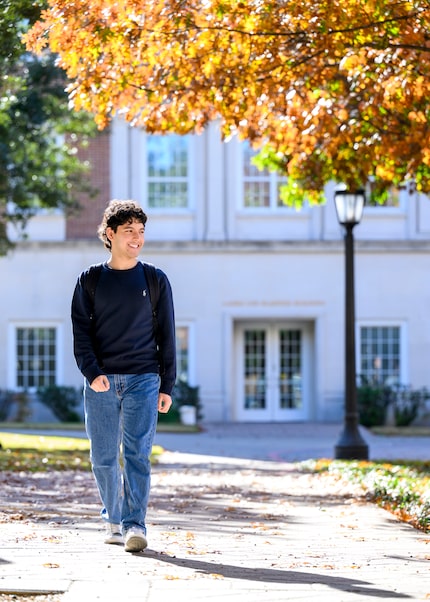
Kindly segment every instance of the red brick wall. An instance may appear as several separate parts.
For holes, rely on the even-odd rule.
[[[77,213],[67,218],[66,225],[66,239],[70,240],[87,239],[93,239],[97,237],[97,228],[101,221],[102,215],[107,204],[110,199],[110,138],[108,131],[100,133],[91,141],[86,149],[81,149],[79,153],[80,160],[89,161],[92,170],[85,176],[89,179],[92,188],[97,190],[96,195],[91,197],[82,194],[78,197],[81,205],[81,210]]]

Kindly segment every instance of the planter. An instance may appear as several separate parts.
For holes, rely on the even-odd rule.
[[[196,411],[196,407],[189,405],[184,405],[179,407],[180,418],[182,425],[196,425],[197,420]]]

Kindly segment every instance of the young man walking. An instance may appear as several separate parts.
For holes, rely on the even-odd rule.
[[[90,280],[91,267],[80,274],[74,292],[71,311],[76,362],[84,377],[84,400],[86,429],[91,445],[91,459],[93,471],[103,506],[101,514],[106,523],[107,533],[105,543],[123,543],[127,552],[138,552],[147,547],[145,519],[150,489],[150,456],[156,428],[158,412],[167,413],[172,403],[171,393],[176,377],[175,331],[172,292],[167,276],[160,269],[156,269],[159,293],[157,308],[158,329],[155,334],[150,295],[150,284],[146,279],[144,267],[138,258],[144,244],[144,234],[147,217],[138,204],[132,201],[113,200],[108,204],[98,231],[99,237],[110,252],[110,259],[100,267],[96,283]],[[123,470],[120,464],[120,450],[122,446]]]

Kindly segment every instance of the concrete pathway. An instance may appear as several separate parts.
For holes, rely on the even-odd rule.
[[[92,475],[88,473],[57,473],[50,478],[37,472],[29,483],[18,475],[6,475],[0,485],[0,600],[24,599],[31,594],[42,596],[36,599],[66,602],[119,601],[125,600],[155,602],[171,599],[177,601],[226,600],[249,602],[288,601],[347,602],[375,599],[393,600],[430,600],[430,536],[396,520],[391,514],[365,501],[352,486],[330,478],[307,474],[290,460],[314,456],[314,449],[329,457],[339,431],[335,425],[324,429],[310,425],[287,433],[287,428],[246,426],[240,429],[211,425],[205,433],[189,435],[157,435],[158,443],[163,443],[167,450],[153,471],[153,484],[148,519],[149,550],[138,554],[125,553],[123,547],[105,545],[98,515],[99,506]],[[371,447],[387,457],[388,451],[428,455],[430,439],[426,438],[419,443],[410,441],[409,449],[370,440]]]

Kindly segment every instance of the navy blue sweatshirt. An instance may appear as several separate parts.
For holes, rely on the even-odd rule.
[[[80,273],[74,292],[71,311],[74,342],[74,354],[79,369],[90,384],[98,376],[104,374],[132,374],[159,373],[159,363],[157,357],[157,347],[153,330],[152,311],[148,285],[146,281],[143,267],[140,260],[135,267],[127,270],[112,270],[104,263],[95,291],[94,306],[84,284],[85,272]],[[160,347],[163,360],[164,372],[161,376],[160,392],[170,395],[176,379],[176,357],[174,311],[171,287],[167,277],[161,269],[156,269],[160,290],[160,296],[157,308]]]

